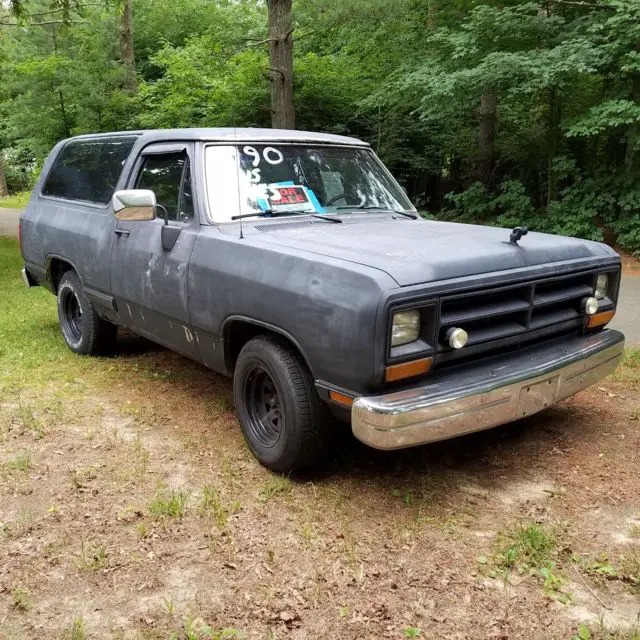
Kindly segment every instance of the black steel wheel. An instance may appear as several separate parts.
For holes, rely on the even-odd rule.
[[[66,287],[61,291],[60,298],[60,302],[62,307],[61,324],[63,334],[67,335],[74,343],[78,343],[82,337],[82,311],[75,291],[71,287]]]
[[[79,354],[104,354],[112,350],[116,339],[117,327],[99,316],[93,305],[86,295],[81,282],[76,273],[70,270],[64,273],[58,285],[57,294],[57,303],[60,328],[65,341],[71,350]]]
[[[273,380],[266,369],[258,364],[249,369],[244,390],[244,400],[248,413],[248,420],[247,429],[251,432],[251,437],[263,446],[268,448],[272,447],[277,443],[281,433],[281,424],[283,419],[280,402],[280,396]]]
[[[265,466],[277,472],[286,473],[312,465],[325,457],[331,421],[327,410],[318,397],[313,381],[304,363],[290,345],[276,337],[264,335],[252,339],[242,349],[237,360],[234,376],[234,401],[245,440],[255,457]]]

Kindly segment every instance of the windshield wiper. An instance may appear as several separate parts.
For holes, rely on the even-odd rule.
[[[395,210],[387,207],[383,207],[370,205],[342,205],[335,208],[341,210],[347,209],[356,210],[377,210],[390,213],[399,214],[412,219],[416,219],[419,217],[417,215],[412,213],[400,210]]]
[[[245,219],[246,218],[266,216],[267,218],[272,217],[278,217],[292,215],[305,215],[336,223],[340,223],[344,222],[340,218],[332,217],[323,214],[313,213],[308,211],[300,210],[276,211],[268,209],[261,212],[232,216],[231,220]]]

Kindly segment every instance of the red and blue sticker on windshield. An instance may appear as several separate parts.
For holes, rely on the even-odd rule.
[[[267,184],[266,194],[267,198],[259,198],[257,201],[258,206],[264,211],[276,211],[280,212],[295,211],[324,212],[324,208],[320,204],[312,190],[303,185],[296,185],[291,181]]]

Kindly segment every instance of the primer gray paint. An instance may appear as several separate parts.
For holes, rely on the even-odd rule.
[[[402,300],[435,300],[443,293],[537,277],[601,265],[618,265],[619,256],[603,243],[530,232],[517,247],[508,243],[509,229],[409,219],[391,214],[365,213],[346,214],[342,225],[304,217],[284,224],[282,219],[244,221],[242,239],[239,223],[210,224],[205,212],[205,195],[201,156],[205,143],[245,141],[303,143],[368,146],[357,139],[315,133],[246,129],[180,129],[136,132],[139,137],[123,169],[117,188],[128,187],[141,150],[152,142],[185,142],[191,156],[196,217],[182,229],[172,250],[164,251],[160,242],[161,221],[139,222],[116,221],[112,208],[40,196],[41,185],[64,141],[55,145],[22,218],[24,263],[36,281],[53,289],[48,268],[52,258],[62,258],[73,266],[103,316],[199,361],[217,372],[230,373],[225,356],[224,331],[235,321],[253,322],[284,334],[298,348],[321,387],[335,387],[359,393],[381,386],[386,354],[389,304]],[[125,228],[131,234],[121,238],[113,232]]]

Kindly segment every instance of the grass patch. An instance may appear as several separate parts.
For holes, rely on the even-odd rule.
[[[25,286],[20,273],[23,263],[16,240],[0,237],[0,289],[3,299],[0,305],[0,387],[20,386],[59,377],[72,372],[75,377],[82,359],[66,348],[59,330],[55,298],[50,292],[41,287],[29,289]]]
[[[144,477],[148,467],[150,458],[149,451],[144,446],[140,434],[136,434],[133,442],[134,458],[134,472],[138,479],[142,480]]]
[[[205,485],[203,489],[203,493],[200,502],[200,511],[203,516],[211,517],[218,527],[222,529],[226,526],[229,516],[237,513],[240,507],[240,503],[236,500],[228,506],[223,502],[220,492],[215,488]]]
[[[85,545],[83,540],[81,544],[80,563],[81,568],[92,571],[108,568],[109,562],[108,551],[106,545],[100,544]]]
[[[274,475],[271,474],[261,489],[258,496],[259,502],[265,503],[277,496],[287,496],[292,494],[293,490],[293,486],[290,479],[286,476]]]
[[[74,619],[70,627],[62,632],[60,636],[60,640],[86,640],[87,636],[85,624],[81,617],[76,619]]]
[[[20,611],[28,611],[31,605],[31,593],[25,588],[21,587],[17,587],[13,589],[12,588],[11,593],[12,603],[14,608]]]
[[[611,376],[611,380],[622,382],[640,382],[640,348],[636,347],[626,348],[622,361],[616,370]]]
[[[622,579],[632,587],[635,591],[640,591],[640,554],[636,553],[628,556],[621,556],[621,564],[619,573]]]
[[[637,628],[624,631],[611,631],[606,629],[602,623],[596,627],[590,626],[584,624],[580,624],[576,633],[571,640],[640,640],[640,629]]]
[[[240,629],[229,628],[218,630],[207,624],[201,618],[187,615],[180,629],[172,632],[169,636],[170,640],[245,640],[247,636],[246,632]]]
[[[20,209],[25,207],[30,197],[31,193],[30,191],[23,191],[8,196],[0,197],[0,208],[11,208]]]
[[[81,393],[85,384],[93,382],[103,385],[112,385],[114,380],[120,380],[124,374],[133,373],[138,378],[157,380],[159,376],[154,360],[145,360],[145,355],[114,358],[78,356],[69,350],[63,339],[59,328],[55,296],[43,287],[26,288],[20,272],[23,264],[17,240],[0,236],[0,289],[2,296],[0,303],[0,395],[18,392],[24,388],[40,390],[55,384],[61,395],[68,396]],[[19,409],[19,420],[32,426],[35,438],[44,434],[35,421],[30,420],[28,405]],[[189,379],[202,373],[186,367],[179,367],[167,373],[174,380],[180,378]],[[65,413],[70,409],[67,403]]]
[[[14,471],[25,472],[29,471],[32,465],[30,455],[27,453],[23,453],[10,460],[5,463],[5,468],[9,471]]]
[[[511,572],[515,572],[521,575],[528,575],[536,577],[542,583],[545,594],[561,602],[566,603],[572,601],[572,595],[561,590],[568,581],[557,568],[556,563],[557,559],[560,528],[556,525],[542,525],[530,522],[520,522],[508,529],[499,533],[492,558],[494,567],[490,574],[493,578],[501,575],[506,581]],[[488,560],[483,555],[478,558],[479,564],[487,564]]]
[[[187,491],[174,491],[167,493],[163,489],[159,489],[149,506],[150,513],[157,519],[165,517],[172,518],[183,518],[190,495]]]
[[[534,571],[552,562],[558,542],[557,527],[544,526],[533,523],[517,523],[511,528],[498,534],[498,539],[494,556],[494,561],[497,567],[522,573]]]

